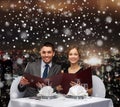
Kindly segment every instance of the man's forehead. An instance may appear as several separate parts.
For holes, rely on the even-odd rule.
[[[41,51],[51,51],[52,49],[52,47],[44,46],[41,48]]]

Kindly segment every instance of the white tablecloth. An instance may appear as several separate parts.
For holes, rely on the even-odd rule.
[[[61,97],[59,97],[55,99],[42,99],[38,100],[34,99],[26,98],[12,99],[10,102],[8,107],[113,107],[113,104],[111,99],[104,98],[90,97],[83,99],[76,99]]]

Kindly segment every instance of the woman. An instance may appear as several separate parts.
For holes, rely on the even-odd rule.
[[[68,59],[69,63],[70,61],[70,66],[65,70],[64,71],[65,73],[74,74],[80,72],[84,71],[83,70],[83,66],[82,68],[79,63],[81,54],[79,49],[80,48],[74,45],[73,45],[71,46],[70,46],[67,53]],[[92,88],[88,89],[88,94],[91,95],[92,93]],[[76,84],[75,82],[71,81],[70,85],[72,86]]]

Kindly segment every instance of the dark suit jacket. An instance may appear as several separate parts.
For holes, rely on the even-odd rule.
[[[30,63],[26,66],[25,71],[27,73],[29,73],[36,76],[40,76],[41,78],[41,60],[36,60],[38,61]],[[18,85],[19,92],[20,91],[24,91],[25,89],[25,93],[24,97],[27,97],[36,96],[36,95],[38,92],[36,88],[25,86],[27,87],[20,87],[20,85]],[[52,76],[60,72],[61,70],[61,66],[57,64],[53,63],[52,64],[52,65],[49,71],[48,77]]]

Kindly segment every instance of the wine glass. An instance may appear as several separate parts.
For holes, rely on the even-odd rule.
[[[45,80],[45,84],[48,86],[52,86],[52,81],[48,78],[46,79]]]
[[[74,83],[75,81],[75,83],[80,85],[80,79],[79,78],[75,78]]]
[[[41,88],[42,90],[43,86],[41,82],[40,84],[39,82],[35,85],[37,85],[37,89],[38,93],[36,99],[40,99],[38,100],[42,99]]]
[[[85,90],[88,91],[88,84],[86,82],[84,85]]]
[[[51,99],[53,93],[51,93],[52,83],[52,81],[48,78],[46,78],[45,81],[45,85],[47,90],[46,91],[46,96],[43,96],[47,99]]]
[[[80,84],[83,86],[86,91],[88,91],[88,85],[89,84],[85,83]]]

